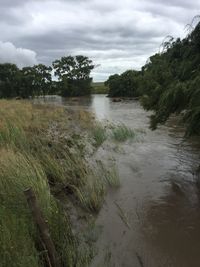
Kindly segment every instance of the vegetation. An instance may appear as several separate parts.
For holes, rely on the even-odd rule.
[[[107,86],[102,82],[93,82],[92,85],[92,93],[95,94],[108,94],[108,86]]]
[[[127,126],[122,123],[118,124],[112,124],[104,126],[102,123],[98,122],[99,123],[96,122],[90,130],[91,135],[94,141],[93,145],[97,148],[103,144],[107,139],[113,141],[113,140],[119,142],[124,142],[128,140],[132,140],[136,138],[136,131]]]
[[[142,103],[147,110],[152,110],[155,112],[151,119],[151,124],[152,130],[156,128],[158,123],[165,123],[171,114],[175,113],[179,114],[183,111],[183,119],[187,126],[186,133],[187,135],[196,134],[200,134],[200,91],[199,82],[200,72],[199,68],[200,64],[200,56],[199,52],[200,42],[200,23],[198,23],[195,28],[185,39],[181,40],[179,39],[175,40],[171,38],[163,42],[163,50],[162,52],[151,57],[148,63],[143,68],[143,77],[140,90],[143,92]]]
[[[115,75],[111,75],[107,81],[105,82],[105,86],[107,86],[109,87],[109,91],[108,95],[111,97],[135,97],[139,96],[139,89],[138,91],[140,76],[140,72],[133,70],[128,70],[126,71],[120,75],[116,74]]]
[[[107,138],[107,135],[105,127],[100,123],[96,123],[95,126],[96,127],[92,127],[91,132],[91,134],[94,140],[94,143],[95,147],[99,147]]]
[[[91,60],[86,57],[80,55],[74,57],[70,56],[62,58],[53,62],[53,68],[46,66],[42,64],[36,65],[32,67],[26,67],[19,69],[16,65],[7,63],[3,64],[0,64],[0,98],[15,98],[13,97],[27,98],[41,95],[54,94],[59,94],[65,96],[78,96],[89,95],[91,92],[91,84],[92,80],[89,76],[91,71],[94,67]],[[52,74],[54,70],[54,75],[58,77],[58,81],[52,81]]]
[[[53,62],[53,66],[55,71],[55,75],[58,76],[59,81],[58,86],[59,86],[61,90],[61,94],[64,96],[80,96],[87,95],[91,94],[91,84],[92,80],[89,76],[91,71],[94,67],[91,60],[90,60],[86,57],[81,55],[73,57],[72,56],[64,57],[63,57],[59,60],[57,60]]]
[[[136,135],[135,134],[134,130],[133,130],[125,125],[124,124],[120,124],[118,125],[113,127],[112,132],[112,138],[117,141],[120,142],[126,141],[126,140],[135,138]]]
[[[186,126],[186,135],[200,134],[200,67],[200,21],[196,26],[190,25],[190,32],[182,41],[179,37],[175,41],[173,37],[169,36],[163,41],[160,52],[150,57],[147,63],[143,66],[141,71],[128,71],[120,75],[116,74],[109,77],[105,84],[109,85],[109,96],[141,96],[141,102],[144,108],[148,110],[152,110],[154,113],[151,117],[151,128],[155,130],[159,123],[165,123],[172,113],[181,114]],[[194,17],[192,25],[197,18],[198,17]]]
[[[33,222],[23,191],[30,187],[34,190],[48,226],[59,257],[61,266],[88,266],[93,254],[91,242],[75,231],[71,221],[70,207],[78,210],[78,216],[83,212],[85,219],[83,225],[87,223],[92,214],[98,212],[103,202],[107,186],[116,186],[118,177],[115,171],[109,171],[101,162],[91,168],[85,158],[86,151],[83,139],[79,133],[74,133],[72,116],[75,116],[76,123],[80,128],[80,133],[83,133],[88,121],[92,124],[90,116],[85,112],[70,114],[64,108],[41,105],[34,105],[30,102],[1,100],[0,105],[0,224],[0,254],[2,267],[31,266],[39,267],[46,266],[46,250],[40,247],[40,240],[37,228]],[[66,198],[64,205],[62,197]],[[76,119],[80,118],[80,122]]]
[[[98,164],[99,170],[104,179],[106,184],[108,184],[112,187],[119,187],[120,185],[120,181],[118,173],[115,167],[116,166],[110,166],[109,171],[106,167],[105,169],[105,165],[100,161],[98,161]]]

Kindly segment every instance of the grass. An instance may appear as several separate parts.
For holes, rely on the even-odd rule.
[[[93,137],[94,142],[95,143],[93,143],[96,148],[100,147],[107,139],[109,139],[119,142],[124,142],[128,140],[131,140],[136,139],[136,131],[135,131],[129,127],[123,124],[113,125],[115,124],[108,125],[108,127],[104,126],[101,122],[96,123],[98,122],[94,123],[90,129],[92,139]],[[142,129],[141,131],[137,131],[137,133],[141,133],[142,135]]]
[[[86,160],[82,137],[74,134],[74,121],[82,134],[91,122],[91,116],[85,112],[78,112],[70,115],[64,108],[45,105],[35,105],[27,101],[13,101],[0,100],[0,236],[0,254],[2,267],[23,267],[27,266],[40,267],[45,267],[45,250],[39,247],[40,241],[37,230],[33,222],[23,191],[28,187],[32,187],[35,193],[46,220],[62,266],[74,266],[81,267],[88,266],[93,255],[92,246],[82,241],[78,235],[73,232],[73,225],[71,225],[70,214],[63,208],[63,204],[58,197],[61,192],[67,194],[67,201],[91,214],[99,211],[103,202],[106,192],[106,187],[117,184],[116,172],[107,171],[105,166],[101,165],[102,172],[94,172]],[[94,130],[94,139],[99,147],[105,138],[105,131],[99,128]],[[98,164],[92,168],[99,169]]]
[[[69,225],[69,221],[62,210],[60,205],[50,192],[47,178],[43,169],[39,162],[34,158],[25,154],[7,149],[9,150],[1,150],[0,165],[0,184],[1,210],[4,216],[0,218],[1,237],[0,246],[2,255],[1,260],[2,266],[43,266],[43,257],[41,253],[39,253],[37,247],[39,243],[39,239],[35,225],[33,223],[23,192],[28,187],[32,187],[36,194],[41,208],[51,231],[52,237],[58,251],[63,254],[62,259],[64,261],[69,261],[74,257],[75,259],[76,244]],[[68,250],[63,249],[67,246]]]
[[[100,123],[96,123],[96,125],[95,123],[91,129],[91,134],[94,141],[94,146],[98,148],[107,138],[107,135],[105,127]]]
[[[100,176],[96,176],[96,177],[97,178],[88,180],[87,184],[83,187],[81,191],[79,191],[80,196],[79,196],[82,201],[82,205],[89,211],[97,213],[100,209],[102,206],[106,192],[105,184],[104,183]]]
[[[118,188],[120,185],[120,181],[119,176],[117,170],[114,166],[109,166],[109,167],[102,163],[102,161],[97,161],[94,170],[90,170],[90,174],[88,176],[87,183],[86,183],[80,188],[78,190],[76,186],[75,191],[75,193],[80,202],[84,208],[85,208],[90,212],[92,212],[97,213],[100,209],[101,208],[104,201],[105,196],[107,192],[107,188],[109,187],[114,188]]]
[[[103,179],[104,179],[105,183],[112,187],[114,187],[116,188],[120,186],[120,181],[118,172],[115,166],[114,165],[107,167],[101,162],[103,161],[97,161],[97,163],[99,175],[102,175]]]
[[[119,125],[112,127],[111,137],[116,141],[121,142],[123,142],[129,139],[134,139],[136,135],[133,129],[130,128],[123,124],[119,124]]]

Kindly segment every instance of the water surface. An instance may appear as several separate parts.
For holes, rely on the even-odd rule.
[[[109,148],[104,147],[98,151],[96,156],[104,160],[114,157],[120,174],[121,186],[118,190],[109,192],[104,205],[97,219],[96,225],[102,227],[102,232],[96,245],[99,252],[92,263],[91,267],[113,266],[118,267],[169,267],[200,267],[200,185],[197,181],[198,177],[196,170],[200,162],[200,141],[197,137],[187,141],[183,139],[184,131],[182,126],[177,126],[177,119],[173,118],[164,126],[155,131],[149,130],[149,113],[145,112],[137,101],[131,100],[125,100],[121,102],[113,102],[104,95],[94,95],[90,98],[72,99],[68,100],[57,97],[51,97],[48,102],[64,105],[74,109],[86,109],[93,112],[97,120],[108,120],[115,123],[121,122],[135,129],[144,129],[146,133],[139,142],[125,142],[117,152]],[[119,215],[119,207],[123,213],[125,221]]]

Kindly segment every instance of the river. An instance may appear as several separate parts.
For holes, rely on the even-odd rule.
[[[116,152],[109,148],[99,149],[97,156],[106,159],[114,156],[118,168],[121,182],[120,188],[115,191],[111,190],[107,195],[105,203],[96,220],[96,225],[102,229],[96,245],[98,253],[91,265],[91,267],[164,267],[200,267],[200,176],[198,184],[198,175],[196,171],[200,163],[200,141],[198,137],[185,141],[183,137],[184,131],[183,127],[177,124],[177,118],[172,118],[165,126],[161,126],[155,132],[149,129],[149,113],[143,110],[138,101],[130,100],[125,100],[121,102],[113,102],[104,95],[94,95],[90,98],[73,99],[68,100],[57,97],[51,97],[46,100],[52,103],[64,105],[74,109],[86,109],[93,112],[97,120],[117,123],[121,122],[134,129],[139,129],[145,132],[140,140],[122,144],[120,150]]]

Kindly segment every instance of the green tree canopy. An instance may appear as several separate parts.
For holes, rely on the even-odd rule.
[[[90,73],[94,66],[91,60],[84,56],[80,55],[74,57],[70,56],[62,58],[53,62],[54,73],[58,77],[58,81],[52,81],[52,68],[43,64],[39,64],[32,67],[28,66],[20,69],[14,64],[6,63],[0,65],[0,98],[7,98],[18,97],[27,98],[31,96],[35,96],[51,94],[61,94],[65,96],[76,96],[89,95],[91,92],[91,84],[92,80],[90,77]]]
[[[186,135],[190,135],[195,134],[200,135],[200,52],[200,21],[196,26],[190,25],[190,32],[182,41],[179,37],[175,40],[172,36],[168,36],[164,39],[159,52],[149,58],[146,64],[142,67],[141,72],[131,71],[129,70],[120,75],[116,74],[109,77],[105,84],[109,86],[109,96],[135,96],[140,95],[142,104],[145,109],[154,111],[151,117],[151,128],[156,129],[157,125],[165,123],[172,113],[181,114],[181,116],[186,125]]]
[[[105,85],[109,87],[109,96],[112,97],[135,97],[139,95],[138,86],[139,86],[140,72],[133,70],[128,70],[126,71],[120,75],[116,74],[115,75],[111,75],[105,83]]]
[[[58,77],[59,81],[59,85],[62,95],[67,96],[76,96],[87,95],[91,93],[91,84],[92,80],[90,77],[91,70],[95,67],[94,66],[92,62],[88,57],[80,55],[78,55],[73,57],[73,56],[62,57],[62,58],[53,62],[54,74]]]
[[[182,40],[178,39],[174,40],[167,44],[162,52],[151,57],[149,61],[142,69],[142,78],[140,86],[143,95],[142,100],[143,107],[149,110],[155,111],[151,118],[151,125],[152,129],[155,129],[159,123],[165,123],[172,113],[181,114],[183,119],[186,124],[186,134],[189,135],[196,134],[200,135],[200,55],[200,23],[198,23],[194,29]]]
[[[51,86],[52,81],[51,74],[52,68],[41,64],[30,67],[24,67],[21,71],[21,96],[24,97],[39,95],[45,95],[49,93]]]
[[[62,58],[53,62],[53,67],[55,71],[55,75],[61,80],[64,78],[72,80],[88,79],[90,75],[91,70],[95,67],[94,66],[92,63],[92,61],[85,56],[79,55],[78,55],[74,57],[72,56],[62,57]]]
[[[8,98],[17,96],[19,92],[19,87],[20,71],[16,65],[14,64],[7,63],[3,64],[0,64],[0,97]]]

